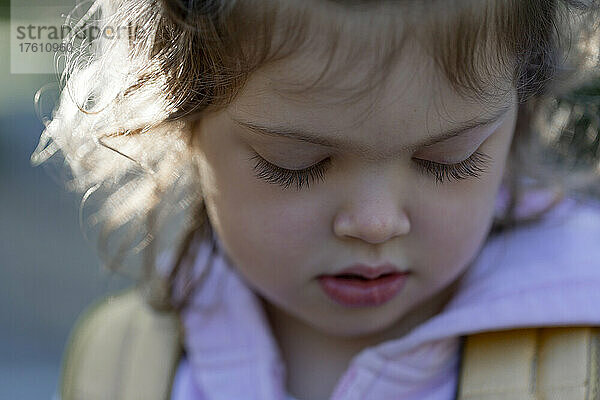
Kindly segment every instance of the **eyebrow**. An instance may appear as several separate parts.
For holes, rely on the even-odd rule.
[[[319,145],[336,148],[350,147],[349,141],[341,139],[330,139],[322,137],[320,134],[310,132],[304,129],[300,129],[290,126],[267,126],[254,122],[242,120],[235,117],[231,117],[235,122],[253,132],[265,135],[277,137],[283,137]],[[413,151],[440,143],[461,135],[476,128],[494,123],[503,117],[511,107],[510,105],[504,105],[489,116],[477,117],[466,122],[459,126],[446,131],[438,135],[427,138],[415,144],[403,146],[401,150],[408,151]]]

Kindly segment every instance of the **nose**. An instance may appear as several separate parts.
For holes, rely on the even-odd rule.
[[[385,242],[397,236],[409,234],[411,227],[410,221],[407,214],[400,205],[398,199],[394,200],[391,196],[387,197],[377,196],[367,196],[366,198],[356,199],[350,206],[341,210],[336,215],[334,220],[333,229],[336,236],[341,237],[350,237],[357,238],[372,244],[376,244]]]

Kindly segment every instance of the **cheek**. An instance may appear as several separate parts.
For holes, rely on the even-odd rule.
[[[277,264],[286,263],[289,268],[301,266],[302,260],[306,260],[308,250],[312,248],[323,233],[320,229],[318,216],[310,204],[289,201],[246,191],[242,195],[234,189],[228,193],[237,193],[237,196],[225,196],[231,199],[244,198],[243,205],[236,201],[222,202],[217,201],[220,210],[218,223],[226,235],[235,237],[235,241],[230,244],[236,247],[230,250],[239,255],[239,264],[241,268],[250,261],[269,268],[273,267]]]
[[[325,224],[324,208],[318,198],[305,192],[297,192],[293,190],[282,190],[277,186],[259,180],[253,175],[252,162],[247,160],[251,155],[244,147],[232,146],[229,151],[207,151],[201,171],[206,204],[211,224],[220,238],[223,245],[239,270],[255,288],[279,287],[284,288],[287,281],[292,282],[312,271],[311,266],[307,264],[307,260],[313,259],[318,252],[318,244],[323,243],[327,230]],[[277,274],[285,268],[287,274]],[[222,157],[212,157],[211,154],[220,154]]]
[[[414,218],[417,229],[414,233],[420,242],[418,262],[422,276],[429,281],[442,284],[458,274],[466,267],[476,253],[486,236],[488,229],[491,211],[486,202],[482,201],[468,202],[458,199],[445,199],[443,203],[438,205],[424,206]]]
[[[474,258],[486,239],[492,220],[497,193],[505,166],[505,159],[508,146],[507,138],[499,138],[497,142],[490,142],[485,152],[493,156],[493,161],[489,167],[488,173],[479,180],[465,183],[446,189],[443,194],[437,193],[420,194],[420,201],[411,208],[411,218],[414,227],[413,231],[419,250],[419,266],[422,272],[422,276],[437,287],[445,284],[462,272]]]

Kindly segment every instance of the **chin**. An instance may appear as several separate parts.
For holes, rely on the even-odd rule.
[[[311,325],[316,329],[327,334],[343,338],[357,338],[375,335],[384,331],[392,327],[403,318],[403,315],[390,315],[389,311],[386,313],[379,313],[375,310],[366,308],[354,315],[348,315],[342,319],[339,314],[332,318],[327,319],[324,321],[304,321]]]

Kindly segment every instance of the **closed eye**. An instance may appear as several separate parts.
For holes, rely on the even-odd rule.
[[[285,189],[294,186],[296,190],[300,190],[305,187],[308,188],[312,184],[324,181],[326,172],[331,163],[331,157],[328,157],[306,168],[300,169],[289,169],[278,166],[266,160],[256,153],[249,159],[255,161],[254,167],[255,175],[259,179],[263,180],[271,184],[277,184],[281,186]],[[478,150],[474,152],[471,156],[461,162],[450,164],[439,163],[428,160],[412,158],[419,171],[425,175],[433,177],[437,183],[442,183],[462,180],[470,178],[478,178],[487,171],[491,158],[486,154]]]
[[[421,172],[434,177],[438,183],[442,183],[453,180],[455,181],[470,178],[479,178],[483,173],[487,172],[487,168],[491,161],[491,157],[481,151],[477,150],[468,158],[458,163],[448,164],[434,162],[429,160],[417,159],[413,159]]]
[[[272,184],[278,184],[286,189],[293,185],[295,186],[296,190],[300,190],[305,186],[308,188],[312,183],[325,180],[325,172],[329,166],[332,158],[328,157],[306,168],[296,170],[284,168],[271,163],[256,153],[249,160],[255,160],[254,168],[256,177]]]

